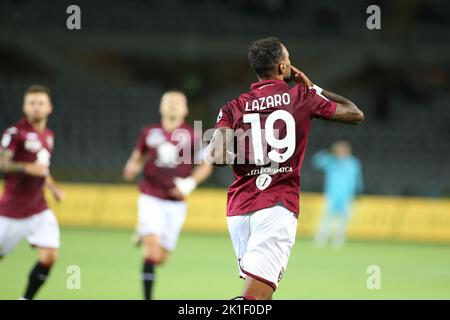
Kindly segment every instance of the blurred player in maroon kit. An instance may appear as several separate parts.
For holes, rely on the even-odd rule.
[[[31,245],[37,249],[39,260],[30,273],[27,287],[23,299],[32,299],[47,277],[52,266],[57,261],[59,245],[59,227],[53,212],[48,208],[44,195],[44,187],[47,186],[53,193],[57,201],[62,200],[63,194],[57,187],[49,172],[51,154],[54,146],[54,133],[46,127],[48,117],[52,111],[52,105],[48,89],[39,85],[33,85],[25,92],[23,108],[25,117],[5,131],[2,137],[0,152],[0,171],[4,172],[5,183],[3,196],[0,201],[0,258],[8,254],[25,236]]]
[[[271,299],[286,268],[290,253],[295,240],[299,209],[300,169],[304,157],[311,120],[317,118],[355,124],[363,121],[363,113],[349,100],[316,86],[300,71],[291,65],[286,47],[275,38],[266,38],[253,43],[249,50],[249,62],[259,81],[251,85],[251,90],[226,104],[220,110],[216,125],[216,130],[208,148],[207,160],[215,165],[232,165],[235,180],[229,188],[227,204],[227,222],[234,249],[237,256],[240,276],[245,279],[243,295],[236,299]],[[288,86],[289,80],[295,80],[295,85]],[[247,137],[251,139],[246,145]]]
[[[127,181],[131,181],[144,169],[144,176],[140,184],[141,195],[138,201],[138,237],[143,246],[144,265],[143,274],[144,299],[151,300],[155,266],[163,264],[175,247],[186,216],[186,205],[184,200],[195,188],[199,184],[209,177],[212,171],[212,166],[203,162],[201,143],[197,148],[195,140],[199,138],[191,127],[184,122],[188,112],[187,98],[181,91],[168,91],[162,97],[160,105],[161,123],[150,125],[142,130],[135,148],[124,169],[124,177]],[[194,167],[194,159],[197,159],[198,166]]]

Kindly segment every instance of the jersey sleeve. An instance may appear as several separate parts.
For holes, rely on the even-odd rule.
[[[19,143],[18,131],[16,127],[13,127],[6,129],[2,136],[1,141],[1,149],[5,150],[9,150],[15,153],[18,147]]]
[[[227,127],[231,128],[231,115],[228,108],[228,105],[226,105],[222,107],[219,112],[216,123],[215,128]]]
[[[148,149],[146,141],[147,135],[147,130],[144,128],[143,128],[140,133],[136,144],[135,149],[141,152],[142,154],[147,152]]]
[[[300,95],[304,100],[310,111],[311,117],[315,118],[330,119],[334,114],[336,110],[337,105],[335,102],[328,99],[324,96],[316,91],[315,89],[306,87],[305,85],[299,85]]]

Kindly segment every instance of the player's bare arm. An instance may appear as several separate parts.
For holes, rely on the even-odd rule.
[[[234,161],[235,155],[232,150],[233,142],[234,137],[231,129],[227,127],[223,127],[216,129],[210,142],[207,148],[207,161],[214,166],[224,167],[222,166],[232,165]]]
[[[202,163],[194,168],[192,175],[186,178],[180,178],[178,177],[174,179],[175,187],[169,191],[172,196],[178,199],[183,199],[193,192],[198,185],[207,179],[211,174],[214,168],[208,163]]]
[[[338,122],[346,123],[351,124],[359,124],[363,122],[364,118],[364,114],[353,102],[346,98],[336,94],[329,91],[323,90],[321,94],[330,100],[334,101],[337,105],[336,110],[334,114],[330,120]]]
[[[364,114],[353,102],[346,98],[332,92],[326,90],[322,90],[321,94],[328,99],[332,101],[336,102],[337,106],[334,114],[330,120],[349,124],[360,124],[364,119]],[[314,87],[314,83],[302,72],[294,66],[291,66],[292,73],[297,83],[302,83],[310,88]]]
[[[142,171],[145,161],[145,155],[140,152],[139,150],[135,149],[132,153],[125,166],[123,172],[123,176],[126,181],[131,181],[135,179],[138,174]]]
[[[45,184],[47,188],[51,191],[54,197],[57,202],[61,202],[65,197],[65,195],[63,191],[58,187],[54,179],[51,175],[48,175],[46,178]]]
[[[17,162],[13,161],[13,153],[9,150],[0,150],[0,171],[7,173],[13,173],[15,172],[28,174],[32,176],[41,177],[46,177],[49,173],[48,166],[36,163],[31,163]]]

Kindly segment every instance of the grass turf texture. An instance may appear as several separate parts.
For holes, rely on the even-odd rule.
[[[286,273],[274,298],[279,299],[450,299],[450,247],[445,245],[351,242],[339,252],[330,248],[318,250],[307,240],[298,240],[294,247]],[[141,263],[140,250],[132,246],[130,240],[131,231],[96,229],[83,229],[63,228],[62,233],[62,247],[60,259],[53,270],[47,283],[38,294],[37,299],[141,299],[141,284],[140,277]],[[173,255],[167,264],[157,269],[154,299],[229,299],[240,294],[244,282],[238,278],[234,255],[228,235],[209,235],[183,234]],[[36,260],[35,252],[24,241],[8,256],[0,262],[0,299],[16,299],[22,295],[29,270]],[[366,272],[369,265],[378,265],[381,269],[381,290],[368,290],[366,284],[368,276]],[[78,265],[81,269],[81,290],[67,290],[66,283],[69,275],[66,271],[69,265]]]

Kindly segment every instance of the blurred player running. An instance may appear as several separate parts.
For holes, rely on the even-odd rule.
[[[211,174],[213,168],[208,164],[202,163],[194,169],[194,157],[201,157],[201,148],[196,148],[194,141],[196,137],[195,130],[184,122],[188,112],[187,100],[183,92],[169,91],[162,96],[160,107],[161,123],[150,125],[143,129],[140,135],[136,146],[124,169],[124,178],[128,181],[133,180],[144,168],[144,177],[140,184],[141,195],[138,201],[138,234],[143,247],[144,264],[143,273],[144,296],[148,301],[152,296],[152,289],[154,278],[155,266],[162,264],[166,261],[171,251],[175,248],[186,214],[186,204],[184,200],[193,190]],[[180,156],[188,161],[181,161]]]
[[[63,198],[62,192],[58,189],[49,172],[50,160],[54,142],[54,133],[46,127],[48,117],[52,111],[52,105],[48,89],[39,85],[33,85],[25,92],[23,108],[25,117],[5,131],[2,137],[0,152],[0,171],[4,172],[5,183],[3,196],[0,201],[0,257],[7,255],[25,236],[31,245],[37,249],[39,260],[31,271],[23,299],[32,299],[46,280],[50,270],[57,259],[60,240],[59,227],[53,212],[48,208],[44,195],[44,186],[48,187],[53,193],[58,202]]]
[[[287,48],[275,38],[266,38],[253,43],[249,50],[249,62],[259,81],[251,85],[251,90],[226,104],[220,110],[214,135],[208,148],[208,158],[214,165],[232,164],[235,180],[229,188],[227,206],[227,223],[237,258],[240,275],[245,279],[243,295],[236,299],[271,299],[285,270],[292,247],[295,241],[299,208],[299,198],[300,170],[306,147],[308,134],[312,118],[319,118],[348,123],[360,123],[363,119],[363,113],[349,100],[320,88],[312,83],[303,73],[291,65]],[[286,81],[295,79],[296,84],[290,88]],[[245,146],[246,137],[250,137],[250,142]]]

